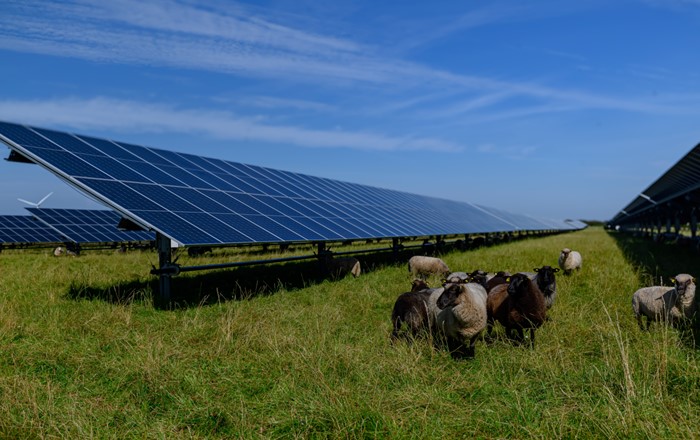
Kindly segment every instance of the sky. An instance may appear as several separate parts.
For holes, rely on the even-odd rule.
[[[414,1],[276,1],[65,0],[59,1],[3,0],[0,16],[0,120],[43,127],[459,201],[470,202],[542,218],[609,220],[700,141],[700,0]],[[53,193],[41,206],[52,208],[94,208],[100,206],[37,165],[0,161],[0,215],[27,214],[18,198],[36,202]],[[2,145],[0,153],[4,159],[10,151]]]

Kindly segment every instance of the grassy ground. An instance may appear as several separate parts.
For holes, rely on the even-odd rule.
[[[152,279],[148,271],[157,258],[151,253],[94,253],[75,258],[52,258],[47,251],[6,251],[0,254],[0,438],[233,438],[565,438],[700,438],[700,356],[690,333],[656,326],[649,332],[640,332],[631,313],[631,294],[640,286],[699,267],[695,254],[607,233],[598,227],[581,231],[442,256],[453,270],[529,270],[544,264],[555,265],[560,248],[569,247],[580,251],[584,260],[583,272],[557,278],[559,291],[550,319],[538,332],[536,349],[514,346],[500,338],[488,344],[479,340],[474,361],[455,361],[426,342],[392,345],[389,341],[391,308],[397,296],[410,287],[406,266],[374,264],[361,278],[318,282],[306,263],[263,269],[231,270],[173,278],[181,307],[172,311],[155,310],[152,305]]]

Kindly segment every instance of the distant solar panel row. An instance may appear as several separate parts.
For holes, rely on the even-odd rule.
[[[58,232],[49,227],[30,216],[10,215],[0,216],[0,243],[5,244],[25,244],[48,243],[56,243],[63,242],[64,238],[60,236]]]
[[[133,221],[184,245],[266,243],[304,241],[320,241],[533,230],[548,230],[553,228],[535,219],[499,212],[469,204],[255,166],[78,135],[0,122],[0,136],[12,149],[42,165],[80,189],[101,200]]]
[[[114,211],[104,210],[64,209],[34,208],[27,208],[35,217],[64,236],[70,241],[77,243],[96,243],[150,241],[155,240],[155,233],[142,231],[122,231],[117,228],[121,216]]]

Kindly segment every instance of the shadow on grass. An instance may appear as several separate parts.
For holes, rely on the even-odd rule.
[[[658,285],[670,285],[670,278],[682,273],[686,273],[700,279],[700,256],[694,246],[678,244],[669,241],[659,242],[643,237],[637,237],[630,234],[609,231],[609,235],[613,238],[628,262],[634,267],[639,269],[641,274],[640,282],[645,286]],[[685,345],[693,348],[700,349],[700,316],[697,312],[693,322],[678,329],[681,340]],[[695,298],[697,308],[700,312],[700,289]]]
[[[318,284],[330,278],[324,274],[316,260],[303,260],[293,262],[264,264],[198,272],[188,272],[171,278],[171,301],[163,305],[158,299],[159,282],[156,276],[149,280],[128,282],[107,286],[91,286],[75,281],[70,287],[66,297],[73,299],[100,300],[115,304],[128,304],[135,301],[152,302],[156,308],[166,309],[194,307],[273,294],[281,290],[292,291]],[[383,251],[356,255],[361,263],[363,275],[390,266],[404,266],[411,256],[437,252],[436,257],[441,255],[437,249],[413,249],[400,250],[396,255],[392,252]],[[500,243],[503,241],[484,242],[483,240],[460,249],[464,251]],[[452,246],[444,252],[456,251]],[[523,236],[516,239],[527,239],[531,236]],[[205,265],[208,260],[202,260],[201,264]]]
[[[224,269],[185,273],[171,278],[171,301],[167,304],[161,304],[158,299],[159,281],[156,275],[152,279],[127,282],[109,286],[92,286],[79,282],[72,282],[66,296],[71,299],[100,300],[114,304],[128,304],[134,302],[151,302],[158,308],[170,309],[203,306],[233,300],[243,300],[259,296],[271,295],[281,290],[292,291],[315,285],[335,278],[325,275],[316,259],[292,262],[256,265]],[[357,257],[361,262],[363,275],[393,265],[403,265],[413,253],[406,251],[399,253],[396,259],[391,252],[361,255]]]

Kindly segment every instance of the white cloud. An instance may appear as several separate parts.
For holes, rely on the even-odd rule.
[[[350,40],[317,34],[260,18],[245,7],[235,3],[207,4],[162,0],[147,2],[131,0],[100,1],[94,0],[77,0],[61,2],[38,1],[34,2],[5,0],[0,18],[0,49],[116,63],[160,66],[225,73],[297,83],[301,82],[326,85],[338,90],[352,90],[351,85],[365,84],[374,88],[381,86],[386,97],[392,91],[404,91],[410,89],[415,96],[429,95],[449,89],[455,94],[482,93],[487,97],[520,96],[540,100],[551,108],[553,100],[568,108],[598,108],[637,112],[669,113],[679,111],[673,106],[662,106],[639,100],[609,97],[573,90],[562,90],[540,85],[452,73],[376,53],[373,48]],[[464,16],[453,25],[460,28],[514,18],[513,11],[505,9],[491,9]],[[472,102],[465,105],[475,108],[489,103]],[[459,103],[445,111],[460,111]]]
[[[230,113],[204,110],[181,109],[141,102],[118,100],[106,98],[74,99],[21,101],[6,100],[0,102],[0,119],[15,120],[32,125],[46,125],[85,129],[96,129],[203,134],[214,138],[290,144],[314,148],[343,148],[386,151],[421,150],[444,152],[457,152],[463,150],[460,145],[445,140],[407,135],[399,137],[363,131],[354,132],[339,130],[322,130],[291,126],[265,124],[254,118],[238,117]]]

